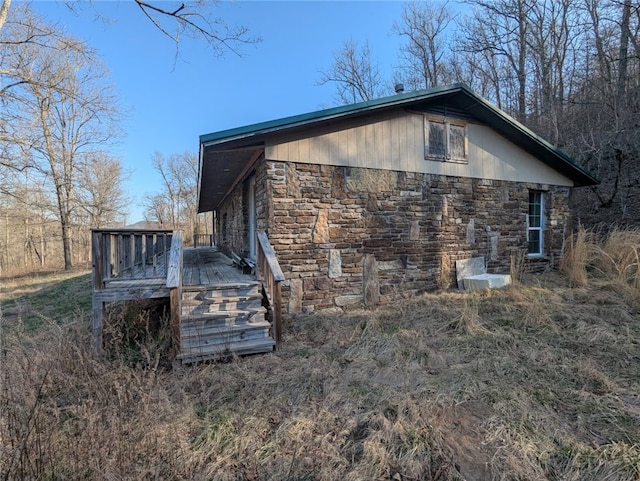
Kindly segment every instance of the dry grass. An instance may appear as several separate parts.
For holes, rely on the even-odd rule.
[[[560,270],[567,276],[572,286],[586,286],[590,280],[607,283],[610,287],[624,290],[626,294],[637,298],[640,294],[640,229],[635,228],[621,229],[614,228],[605,235],[594,232],[586,231],[583,227],[579,227],[578,231],[570,237],[565,247],[565,251]]]
[[[640,479],[640,302],[594,276],[605,268],[590,271],[590,284],[578,289],[557,274],[524,278],[519,287],[499,291],[430,294],[372,311],[355,311],[341,316],[316,314],[286,323],[284,347],[273,354],[236,359],[231,362],[184,366],[162,363],[167,344],[141,312],[136,327],[119,336],[114,333],[109,358],[97,358],[90,347],[86,316],[75,316],[62,323],[47,321],[34,333],[28,333],[12,319],[3,318],[2,355],[2,388],[0,392],[0,478],[23,480],[85,479],[100,480],[176,479],[193,480],[458,480],[462,479],[628,481]],[[112,329],[122,331],[127,323],[125,315],[113,312]]]
[[[565,274],[571,285],[579,287],[586,286],[588,282],[587,271],[587,263],[589,259],[590,242],[586,231],[581,225],[577,232],[571,235],[567,240],[560,267],[561,271]]]
[[[631,287],[633,290],[640,291],[640,229],[628,229],[624,230],[613,230],[607,237],[605,241],[596,247],[597,258],[594,266],[607,278],[616,283]]]

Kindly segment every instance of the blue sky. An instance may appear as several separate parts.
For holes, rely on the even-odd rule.
[[[400,39],[391,33],[393,22],[400,19],[403,4],[399,1],[321,1],[256,1],[222,2],[216,7],[218,14],[228,23],[247,26],[251,34],[263,38],[259,44],[243,47],[241,58],[232,53],[217,59],[205,43],[188,40],[181,43],[177,60],[175,45],[152,26],[131,1],[94,1],[95,8],[86,5],[74,14],[62,1],[37,1],[32,4],[35,10],[49,20],[57,22],[71,34],[86,41],[97,50],[110,72],[124,109],[129,111],[124,127],[127,134],[114,154],[120,157],[131,175],[126,187],[134,199],[128,220],[131,224],[143,218],[142,202],[146,193],[157,191],[159,178],[150,165],[154,150],[167,155],[186,151],[197,152],[199,135],[316,110],[334,105],[335,88],[331,85],[318,86],[320,71],[330,67],[334,53],[349,38],[361,44],[368,40],[375,62],[389,75],[396,64]]]

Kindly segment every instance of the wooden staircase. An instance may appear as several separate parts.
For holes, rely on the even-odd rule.
[[[262,305],[263,297],[259,282],[239,282],[200,286],[183,286],[181,296],[181,320],[178,334],[180,350],[176,357],[184,363],[226,358],[233,354],[240,355],[269,352],[274,349],[275,341],[270,333],[271,323],[266,320],[267,309]]]

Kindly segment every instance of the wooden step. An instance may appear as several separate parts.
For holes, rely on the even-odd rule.
[[[211,285],[189,286],[184,286],[182,292],[184,293],[193,292],[198,293],[204,291],[214,291],[234,289],[249,289],[255,287],[259,287],[260,283],[256,281],[249,281],[245,282],[241,281],[236,281],[232,282],[222,282]]]
[[[192,321],[182,326],[181,327],[181,337],[185,338],[197,336],[206,336],[210,335],[214,336],[219,334],[222,335],[233,332],[270,329],[271,323],[263,319],[256,319],[249,323],[240,325],[234,324],[220,324],[206,320],[202,320]]]
[[[212,303],[194,300],[184,301],[181,304],[183,313],[188,314],[191,310],[200,311],[208,311],[213,312],[217,310],[243,310],[262,307],[262,299],[255,298],[253,299],[233,299],[223,302],[214,302]],[[202,309],[197,308],[202,306]]]
[[[202,306],[182,307],[182,321],[185,322],[194,319],[227,320],[226,323],[234,322],[245,323],[257,315],[261,315],[264,319],[267,309],[262,306],[258,306],[248,307],[244,309],[229,307],[229,310],[219,309],[212,310],[210,305],[200,305]]]
[[[223,357],[233,354],[239,355],[268,352],[274,349],[275,341],[270,335],[271,325],[265,318],[267,310],[262,304],[263,299],[260,284],[256,282],[233,282],[211,286],[194,286],[183,289],[182,295],[180,335],[180,354],[176,357],[184,362],[192,362]]]
[[[195,348],[201,346],[208,346],[226,344],[233,342],[238,342],[243,340],[254,339],[270,338],[269,334],[270,324],[265,321],[266,325],[261,325],[231,326],[227,327],[223,326],[209,326],[205,328],[182,330],[181,335],[182,351]]]
[[[204,316],[187,318],[183,318],[181,326],[185,326],[188,328],[193,325],[199,325],[205,323],[208,325],[217,326],[231,326],[235,325],[242,326],[249,324],[253,324],[265,321],[265,316],[263,312],[258,312],[239,318],[236,316],[228,317],[230,316]]]
[[[274,351],[275,341],[269,337],[259,339],[254,339],[230,342],[224,345],[215,345],[201,346],[183,350],[176,357],[184,363],[188,363],[209,360],[219,359],[233,354],[240,355],[245,355],[263,353]]]

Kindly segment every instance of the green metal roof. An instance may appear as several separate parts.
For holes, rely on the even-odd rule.
[[[220,166],[211,164],[212,159],[228,156],[236,149],[259,149],[263,147],[266,140],[279,135],[299,133],[323,127],[332,122],[361,118],[389,110],[406,108],[417,109],[437,106],[441,103],[450,105],[464,115],[483,122],[514,143],[573,181],[576,186],[599,184],[599,179],[574,159],[474,92],[463,83],[398,94],[374,100],[307,113],[206,134],[200,136],[200,146],[203,154],[199,189],[200,211],[213,209],[225,194],[208,192],[203,199],[202,186],[215,175],[219,178],[225,175],[230,178],[240,173],[243,161],[239,159],[226,162],[222,170]],[[205,174],[205,157],[210,160]],[[223,178],[219,183],[227,183]]]

